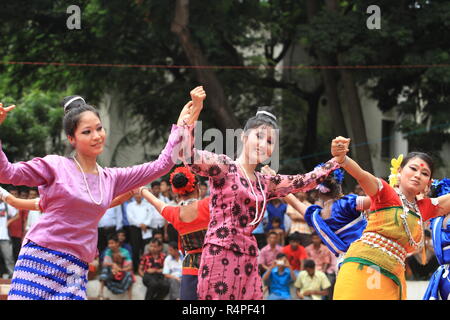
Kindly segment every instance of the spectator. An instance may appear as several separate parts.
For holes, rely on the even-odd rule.
[[[290,288],[290,284],[295,281],[296,277],[293,271],[290,266],[285,254],[280,253],[276,256],[276,260],[272,262],[269,269],[265,273],[263,277],[263,282],[266,283],[269,289],[269,295],[266,300],[291,300]]]
[[[277,240],[279,245],[284,246],[285,242],[285,231],[280,227],[281,223],[281,219],[278,217],[274,217],[272,221],[272,229],[269,230],[269,232],[275,232],[277,235],[278,240]]]
[[[21,247],[22,241],[25,234],[25,228],[28,215],[28,210],[19,210],[11,206],[7,206],[8,215],[12,218],[8,220],[8,230],[12,245],[14,264],[17,261]],[[22,191],[19,195],[19,190],[14,187],[8,191],[14,196],[23,199],[28,199],[24,196],[28,196],[28,193]]]
[[[110,238],[114,235],[121,225],[121,218],[120,206],[115,206],[117,207],[110,208],[104,213],[100,220],[98,224],[98,241],[97,248],[100,254],[100,263],[103,259],[104,250],[108,247],[108,242]]]
[[[289,203],[287,206],[286,213],[291,220],[291,227],[287,230],[287,234],[290,235],[297,231],[300,234],[301,240],[300,244],[305,247],[311,244],[312,240],[311,239],[311,229],[301,214],[296,210]],[[300,192],[293,195],[298,199],[298,200],[307,206],[311,206],[311,203],[307,201],[307,193],[303,192]]]
[[[165,232],[164,227],[166,223],[166,221],[159,213],[153,205],[148,202],[149,201],[144,200],[146,205],[150,208],[151,220],[150,228],[151,228],[153,232],[157,231],[161,231],[164,235],[164,239],[167,243],[168,239],[168,234]],[[158,198],[159,198],[161,189],[160,186],[160,182],[156,181],[155,181],[151,183],[151,191],[154,196]]]
[[[132,260],[129,252],[125,249],[120,247],[120,243],[117,235],[112,235],[108,241],[108,248],[105,253],[102,270],[99,279],[101,284],[99,297],[103,299],[103,290],[105,285],[114,294],[122,294],[128,291],[128,296],[131,301],[132,297],[132,286],[133,280],[132,269]]]
[[[322,300],[324,296],[327,296],[329,289],[331,285],[326,275],[322,272],[315,269],[315,264],[313,260],[306,260],[304,263],[305,270],[301,271],[298,275],[294,285],[297,289],[296,292],[298,297],[303,300]]]
[[[170,182],[164,179],[163,179],[160,184],[160,191],[159,200],[160,200],[169,205],[176,205],[176,202],[172,200]],[[177,231],[170,222],[166,221],[165,220],[164,229],[165,240],[169,242],[178,241],[178,233]]]
[[[169,300],[179,300],[180,296],[180,286],[181,282],[182,270],[183,259],[179,251],[177,242],[169,242],[169,254],[164,262],[163,273],[166,279],[168,279],[170,285],[169,296]]]
[[[161,191],[160,186],[160,182],[158,181],[153,181],[151,184],[151,190],[154,195],[159,198],[159,195]]]
[[[7,224],[8,218],[8,214],[6,204],[0,198],[0,253],[2,256],[5,267],[9,278],[11,278],[13,273],[14,265],[12,246],[8,232]]]
[[[163,232],[162,232],[158,230],[153,232],[153,237],[154,239],[158,239],[162,244],[162,252],[167,256],[169,254],[168,245],[167,243],[163,242]]]
[[[138,266],[139,260],[142,255],[144,251],[145,246],[150,240],[152,236],[152,230],[150,229],[151,221],[151,215],[150,211],[149,204],[145,203],[144,202],[140,194],[136,194],[134,197],[135,201],[131,202],[127,207],[127,217],[130,224],[130,243],[133,251],[132,258],[134,267],[134,271],[136,271]]]
[[[208,185],[206,182],[200,182],[199,185],[199,200],[206,198],[209,194]]]
[[[300,245],[300,235],[296,232],[289,237],[289,244],[283,247],[282,251],[286,256],[288,260],[290,265],[296,274],[303,269],[303,262],[307,257],[307,255],[304,247]]]
[[[252,233],[255,237],[257,242],[258,248],[258,249],[262,249],[267,243],[266,238],[267,237],[264,231],[266,224],[267,226],[268,220],[268,213],[266,209],[262,220],[258,225],[253,231]]]
[[[425,264],[422,264],[422,251],[416,253],[406,259],[406,273],[407,277],[411,280],[424,280],[428,281],[439,266],[439,264],[435,255],[431,237],[431,232],[427,229],[423,232],[425,232],[425,236],[426,258]]]
[[[131,258],[132,256],[132,248],[130,244],[127,241],[126,231],[123,229],[121,229],[116,232],[119,241],[120,247],[125,249],[129,252],[130,256]]]
[[[162,300],[169,292],[170,286],[167,280],[162,273],[164,264],[165,256],[162,252],[162,243],[156,239],[151,239],[149,246],[149,250],[141,259],[139,267],[139,275],[143,278],[143,283],[147,288],[145,300]]]
[[[280,220],[280,228],[284,230],[285,232],[284,218],[286,211],[287,205],[284,203],[279,199],[272,199],[267,205],[267,207],[269,222],[266,228],[266,231],[273,229],[272,222],[275,217],[278,217]]]
[[[25,234],[30,230],[33,225],[37,222],[42,214],[40,210],[31,210],[28,212],[28,216],[26,221],[25,230]],[[39,195],[37,189],[33,188],[29,190],[29,198],[27,199],[36,199],[37,203],[37,208],[39,208]]]
[[[331,256],[332,254],[324,244],[323,246],[321,239],[317,233],[312,233],[312,244],[306,247],[306,251],[308,258],[314,261],[316,266],[316,270],[326,273],[331,263]]]
[[[283,248],[278,243],[278,234],[272,231],[268,233],[267,240],[267,245],[261,249],[260,253],[259,260],[260,273],[263,275],[272,265],[275,260],[277,255],[280,254]]]

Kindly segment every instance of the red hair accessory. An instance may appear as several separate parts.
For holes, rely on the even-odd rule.
[[[170,177],[170,181],[172,188],[173,192],[179,194],[183,194],[181,195],[192,193],[195,189],[196,182],[195,175],[187,168],[183,166],[179,166],[181,167],[177,167],[171,174]],[[188,180],[187,184],[183,187],[179,188],[174,187],[173,180],[174,176],[178,174],[183,174]]]

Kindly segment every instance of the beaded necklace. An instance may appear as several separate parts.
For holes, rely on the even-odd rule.
[[[416,201],[411,202],[407,200],[406,196],[400,191],[397,187],[395,190],[399,196],[402,203],[403,212],[400,216],[405,230],[408,236],[410,245],[417,249],[423,247],[424,241],[424,235],[422,215]],[[408,226],[407,222],[408,210],[409,212],[408,206],[416,212],[419,216],[419,223],[421,230],[420,229],[421,237],[418,243],[415,241]]]
[[[258,197],[253,188],[251,181],[248,177],[246,172],[239,163],[236,162],[244,174],[247,181],[250,186],[251,192],[255,198],[256,202],[256,212],[254,220],[249,224],[251,225],[255,225],[260,222],[263,216],[264,209],[266,205],[266,199],[265,194],[263,191],[259,177],[255,174],[256,177],[263,197],[263,206],[261,210],[261,215],[258,209]]]
[[[99,179],[99,183],[100,193],[101,197],[99,202],[95,201],[95,200],[92,195],[84,172],[81,167],[81,166],[78,162],[74,156],[73,158],[75,162],[79,168],[82,174],[84,181],[86,187],[90,198],[94,204],[99,205],[103,202],[103,194],[102,181],[100,171],[100,167],[96,162],[96,164],[99,174],[98,173]]]

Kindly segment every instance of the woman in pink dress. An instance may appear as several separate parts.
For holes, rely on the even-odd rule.
[[[258,273],[257,264],[258,249],[256,240],[252,233],[262,219],[266,204],[269,200],[286,196],[290,193],[310,190],[320,184],[330,172],[339,167],[340,157],[332,159],[323,166],[306,174],[269,176],[255,171],[256,167],[271,156],[278,139],[276,117],[267,110],[260,108],[254,117],[248,120],[242,135],[243,151],[235,161],[229,157],[193,148],[193,126],[186,126],[183,143],[183,161],[194,173],[209,177],[211,195],[210,200],[210,220],[201,259],[197,291],[199,299],[242,300],[263,298],[261,278]],[[198,87],[191,92],[194,110],[201,109],[206,95],[202,87]]]

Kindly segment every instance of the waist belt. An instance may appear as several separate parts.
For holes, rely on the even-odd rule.
[[[358,241],[362,241],[364,243],[369,245],[374,248],[380,249],[382,251],[395,258],[400,262],[403,267],[405,267],[405,260],[407,256],[407,251],[401,245],[396,242],[385,237],[379,234],[371,232],[365,232]]]

